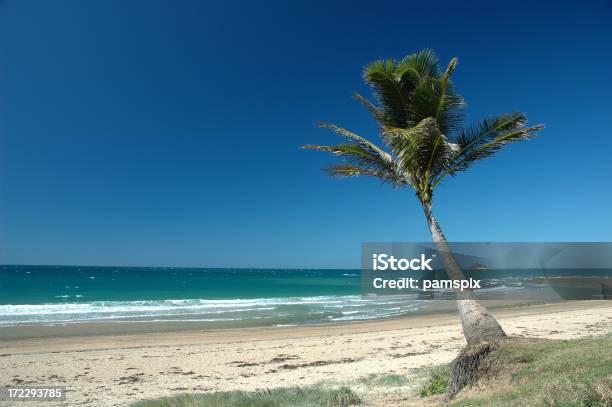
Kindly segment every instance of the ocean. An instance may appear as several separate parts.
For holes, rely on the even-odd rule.
[[[440,301],[420,299],[417,293],[384,297],[361,297],[359,270],[289,269],[230,269],[43,266],[0,266],[0,327],[33,324],[55,325],[88,322],[179,322],[183,321],[196,322],[203,328],[295,325],[366,320],[399,316],[431,309],[431,303]],[[518,277],[491,279],[482,292],[492,293],[495,298],[527,298],[530,294],[539,301],[553,296],[546,292],[545,284],[527,284],[528,279],[539,273],[529,273]]]
[[[416,308],[419,304],[399,298],[372,300],[363,299],[360,294],[360,270],[230,269],[108,267],[28,266],[0,266],[0,326],[27,324],[61,324],[98,321],[120,322],[173,321],[197,321],[210,328],[302,324],[372,319],[400,315]]]

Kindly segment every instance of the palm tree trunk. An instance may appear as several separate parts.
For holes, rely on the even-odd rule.
[[[456,290],[458,309],[463,329],[464,335],[469,345],[479,343],[485,341],[494,341],[507,336],[495,318],[487,312],[486,307],[479,303],[472,289],[466,290]],[[449,277],[454,280],[464,280],[465,276],[450,249],[446,239],[439,225],[432,212],[430,202],[422,202],[423,207],[433,241],[436,245],[438,253],[442,256],[442,261]]]

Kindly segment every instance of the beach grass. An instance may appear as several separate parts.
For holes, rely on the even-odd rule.
[[[396,374],[386,374],[380,375],[374,374],[370,374],[370,375],[357,379],[356,383],[360,385],[367,386],[395,387],[408,385],[411,382],[410,377],[404,375]]]
[[[346,407],[362,404],[362,399],[348,387],[331,388],[321,385],[313,385],[302,387],[294,387],[262,390],[254,392],[236,391],[196,394],[184,394],[176,396],[143,401],[132,404],[132,407],[263,407],[283,407],[287,406],[304,407]]]
[[[428,367],[412,370],[405,375],[397,374],[370,375],[334,386],[325,382],[309,386],[282,388],[253,392],[235,391],[200,394],[186,394],[135,403],[131,407],[283,407],[287,406],[308,407],[322,406],[326,407],[381,404],[379,398],[389,394],[389,388],[395,388],[407,397],[421,399],[420,405],[445,405],[449,407],[482,407],[486,406],[507,407],[553,406],[558,407],[612,407],[612,335],[602,337],[572,340],[555,340],[521,339],[509,340],[489,354],[483,364],[476,384],[461,391],[455,400],[445,404],[441,400],[441,395],[445,392],[450,368],[446,365]]]
[[[501,407],[508,406],[612,407],[612,335],[600,338],[573,340],[510,341],[492,353],[488,359],[485,373],[476,389],[467,389],[449,406],[456,407],[497,406]]]
[[[426,397],[445,393],[450,371],[449,365],[439,365],[437,366],[427,367],[422,369],[422,374],[425,378],[423,385],[420,387],[419,394],[422,397]]]

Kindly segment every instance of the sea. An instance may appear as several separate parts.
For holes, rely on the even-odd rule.
[[[424,311],[435,301],[419,297],[418,293],[379,297],[361,296],[360,270],[316,269],[223,269],[201,268],[46,266],[5,265],[0,267],[0,327],[33,324],[51,325],[90,322],[197,322],[204,328],[248,327],[259,326],[283,326],[358,321],[401,316]],[[484,289],[495,293],[495,297],[517,297],[522,293],[537,289],[538,284],[526,284],[525,278],[498,279],[496,285]]]

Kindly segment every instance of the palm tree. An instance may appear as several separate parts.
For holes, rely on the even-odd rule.
[[[464,105],[462,97],[454,90],[451,77],[457,65],[457,59],[453,57],[444,71],[440,70],[436,55],[426,48],[401,60],[377,60],[365,67],[363,74],[365,80],[373,89],[377,105],[358,94],[354,95],[370,112],[378,124],[384,145],[381,147],[346,129],[323,121],[319,126],[330,129],[346,139],[345,143],[329,146],[307,145],[303,148],[330,152],[343,158],[345,162],[325,169],[330,175],[338,177],[373,176],[398,188],[412,187],[423,209],[431,234],[450,279],[465,279],[464,275],[450,250],[445,237],[432,211],[432,199],[435,188],[447,177],[469,169],[475,162],[491,156],[511,142],[527,140],[544,126],[526,126],[526,116],[521,113],[508,113],[482,120],[478,125],[463,127]],[[477,300],[472,290],[457,291],[458,308],[467,344],[496,340],[506,336],[498,321]]]

